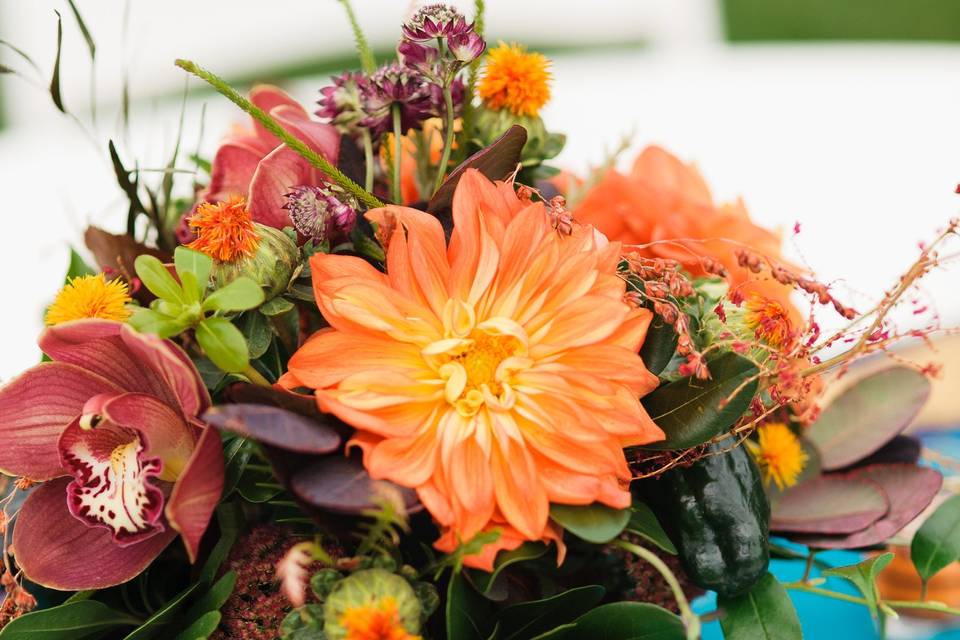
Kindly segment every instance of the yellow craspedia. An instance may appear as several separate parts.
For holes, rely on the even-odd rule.
[[[791,487],[796,483],[808,460],[808,456],[803,449],[799,439],[786,424],[778,422],[764,424],[758,430],[758,442],[748,442],[748,446],[763,474],[764,482],[768,484],[773,481],[780,490]]]
[[[537,52],[528,52],[523,45],[501,43],[488,52],[486,65],[484,73],[478,84],[477,90],[486,107],[493,110],[506,109],[516,115],[535,117],[550,97],[550,88],[551,74],[549,70],[550,62],[545,56]]]
[[[54,325],[73,320],[92,318],[125,321],[130,317],[131,313],[126,306],[131,300],[126,283],[120,280],[106,280],[104,274],[100,273],[95,275],[89,275],[72,278],[60,291],[46,312],[45,321],[47,325]]]

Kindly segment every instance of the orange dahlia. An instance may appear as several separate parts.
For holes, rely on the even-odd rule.
[[[630,505],[629,472],[622,448],[664,438],[638,400],[658,385],[638,355],[652,315],[624,301],[625,284],[616,273],[621,249],[587,226],[576,226],[570,235],[558,234],[544,205],[519,199],[510,184],[492,183],[472,169],[462,177],[453,201],[454,230],[448,247],[439,221],[431,215],[405,207],[389,206],[366,213],[378,225],[386,251],[386,274],[353,256],[318,254],[310,259],[317,304],[330,326],[314,335],[292,358],[283,385],[314,388],[319,406],[357,428],[353,443],[364,450],[364,463],[372,477],[412,487],[444,531],[436,546],[446,552],[483,531],[498,527],[500,539],[467,563],[490,569],[496,550],[517,547],[525,540],[559,540],[559,529],[549,521],[549,503],[584,504],[599,502],[619,509]]]
[[[595,226],[612,240],[618,240],[627,245],[640,245],[642,255],[679,260],[694,275],[705,275],[700,263],[701,256],[718,259],[728,269],[731,284],[743,293],[758,293],[781,301],[789,307],[789,289],[772,280],[761,280],[739,265],[734,251],[743,247],[777,261],[781,253],[780,235],[753,224],[742,201],[718,205],[714,201],[708,186],[695,166],[686,164],[662,148],[650,145],[641,153],[628,174],[613,170],[608,171],[600,182],[590,189],[572,212],[577,221]]]

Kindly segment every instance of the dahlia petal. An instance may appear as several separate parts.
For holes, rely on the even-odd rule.
[[[437,459],[438,445],[434,429],[424,429],[423,433],[415,437],[403,438],[390,438],[382,440],[370,450],[369,458],[365,462],[370,475],[375,479],[388,479],[404,486],[415,487],[423,484],[433,475]]]
[[[106,379],[125,391],[144,393],[156,396],[172,405],[177,405],[179,401],[176,395],[163,379],[153,374],[152,370],[143,366],[136,355],[128,348],[122,336],[123,332],[131,330],[122,323],[106,320],[90,319],[68,322],[47,328],[40,336],[38,343],[42,351],[55,361],[69,363],[86,369]]]
[[[77,366],[61,362],[41,363],[28,370],[0,389],[0,437],[7,443],[0,447],[0,469],[7,474],[24,476],[35,481],[47,480],[67,473],[61,467],[57,443],[61,434],[70,422],[80,415],[87,400],[95,395],[120,393],[121,389],[108,380]]]
[[[163,493],[152,481],[161,473],[162,463],[159,458],[146,458],[145,445],[138,433],[105,420],[93,427],[83,427],[77,418],[66,428],[60,438],[59,444],[62,466],[73,475],[75,479],[66,487],[68,511],[76,518],[88,526],[106,529],[111,532],[114,543],[121,546],[136,544],[163,531],[165,527],[160,520],[163,507]]]
[[[221,496],[224,484],[224,461],[219,433],[211,427],[204,427],[192,455],[179,477],[167,502],[165,514],[172,528],[180,534],[192,563],[196,560],[200,542]]]
[[[515,528],[527,539],[541,539],[548,521],[549,504],[546,492],[538,477],[531,454],[521,445],[511,444],[510,449],[504,450],[502,442],[500,447],[494,449],[492,460],[493,483],[495,489],[497,505],[507,522]]]
[[[144,454],[161,460],[163,466],[159,478],[166,481],[174,481],[181,473],[192,455],[197,440],[196,429],[186,423],[181,415],[166,404],[149,395],[134,393],[127,393],[111,398],[104,403],[100,411],[105,419],[117,426],[140,434],[145,446]]]
[[[607,297],[592,295],[586,295],[563,307],[550,322],[549,329],[544,338],[545,343],[553,345],[562,345],[567,348],[593,344],[606,339],[622,324],[630,310],[629,306],[621,300],[613,300]]]
[[[451,493],[451,504],[454,515],[455,527],[464,540],[469,540],[486,525],[493,513],[496,503],[494,492],[494,485],[489,460],[475,441],[469,438],[464,440],[444,458],[443,464],[446,482],[449,486]]]
[[[296,378],[300,385],[312,388],[328,388],[357,373],[380,369],[387,369],[410,373],[422,370],[424,366],[417,346],[397,342],[388,338],[363,335],[347,335],[331,328],[320,330],[290,358],[288,369]],[[349,352],[350,358],[342,357]]]
[[[116,544],[106,529],[89,527],[72,516],[68,510],[65,497],[70,478],[59,478],[39,486],[29,494],[20,511],[13,532],[13,544],[18,565],[31,581],[49,588],[67,591],[105,588],[126,582],[143,571],[177,535],[173,530],[163,531],[138,543],[123,547]]]
[[[682,194],[685,198],[704,206],[712,206],[712,198],[709,189],[698,170],[694,166],[684,164],[675,156],[658,146],[653,145],[644,149],[635,161],[633,167],[633,176],[647,181],[654,184],[661,185],[666,190]]]

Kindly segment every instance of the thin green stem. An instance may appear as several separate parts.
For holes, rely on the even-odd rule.
[[[248,378],[251,382],[257,385],[267,387],[272,387],[273,385],[249,363],[247,366],[241,373]]]
[[[362,139],[365,162],[365,176],[364,187],[367,192],[372,192],[374,176],[374,159],[372,141],[369,129],[365,128],[362,131]]]
[[[402,152],[401,147],[402,142],[401,107],[399,103],[395,103],[391,106],[393,125],[393,136],[394,140],[392,164],[393,170],[391,184],[391,197],[396,204],[402,204],[401,175]]]
[[[260,123],[286,145],[305,159],[313,166],[323,172],[330,181],[338,185],[369,207],[381,207],[384,203],[354,182],[330,162],[314,151],[302,141],[282,127],[269,115],[241,95],[221,78],[191,61],[179,59],[174,63],[179,67],[203,80]]]
[[[869,604],[866,599],[805,584],[801,582],[783,583],[786,589],[810,593],[865,606]],[[946,613],[951,615],[960,616],[960,609],[952,608],[938,602],[903,601],[898,600],[883,600],[877,604],[882,604],[894,609],[919,609]]]
[[[368,74],[373,73],[376,68],[376,61],[364,34],[355,15],[351,4],[349,0],[339,0],[344,7],[349,22],[354,34],[357,49],[363,71]]]
[[[661,574],[671,589],[676,600],[685,627],[688,640],[694,640],[700,637],[701,625],[700,618],[693,612],[687,599],[676,577],[666,564],[655,554],[647,549],[624,540],[615,540],[611,544],[636,555],[645,560],[657,569]]]
[[[814,563],[816,552],[811,550],[808,554],[806,558],[805,566],[803,576],[800,582],[806,582],[809,580],[810,576]]]
[[[925,578],[921,578],[920,601],[926,601],[927,597],[928,587],[928,582]]]
[[[445,136],[444,145],[433,189],[434,194],[439,189],[443,182],[449,162],[455,135],[454,126],[455,115],[454,111],[451,85],[446,85],[443,90],[446,113],[445,129],[444,130]]]
[[[783,586],[787,589],[805,592],[832,598],[861,605],[868,605],[868,602],[863,598],[816,587],[798,582],[792,583],[784,583]]]

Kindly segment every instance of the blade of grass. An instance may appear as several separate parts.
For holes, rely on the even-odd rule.
[[[60,67],[61,59],[62,37],[63,32],[62,27],[62,19],[61,15],[58,11],[54,11],[57,17],[57,42],[54,67],[49,90],[52,99],[56,107],[63,113],[67,113],[62,100],[60,81]]]

